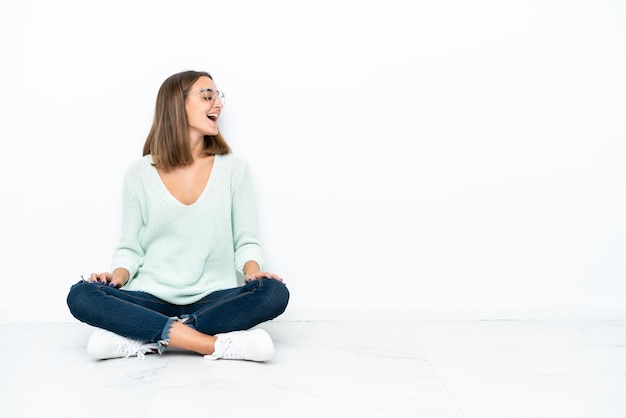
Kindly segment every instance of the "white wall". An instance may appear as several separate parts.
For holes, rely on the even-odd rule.
[[[4,0],[0,1],[0,104],[1,178],[0,321],[72,321],[63,301],[70,285],[84,273],[109,269],[110,255],[118,237],[121,179],[126,166],[141,155],[159,85],[167,76],[185,69],[209,70],[228,98],[221,129],[234,150],[251,162],[269,268],[284,276],[292,292],[290,316],[313,318],[375,313],[436,318],[478,316],[486,318],[563,315],[626,316],[626,5],[617,1],[370,1],[324,0],[138,1]]]

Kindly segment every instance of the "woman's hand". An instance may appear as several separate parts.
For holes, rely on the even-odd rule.
[[[252,260],[249,261],[244,264],[244,274],[245,282],[249,282],[260,279],[265,278],[271,279],[283,282],[283,279],[276,274],[274,274],[267,272],[261,272],[258,263]]]
[[[113,273],[108,272],[100,273],[93,273],[88,277],[87,281],[90,282],[102,283],[111,287],[119,288],[123,286],[128,282],[129,278],[129,273],[126,269],[118,268],[113,271]]]
[[[273,279],[278,281],[283,282],[283,279],[276,274],[271,273],[267,272],[254,272],[256,273],[247,274],[245,279],[247,283],[248,282],[249,282],[263,278]]]

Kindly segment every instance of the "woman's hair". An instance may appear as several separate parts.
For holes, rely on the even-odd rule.
[[[143,148],[143,155],[151,154],[153,158],[153,165],[166,171],[176,167],[188,165],[193,162],[188,136],[188,123],[185,108],[185,100],[193,84],[202,76],[212,78],[208,72],[185,71],[171,76],[164,81],[159,90],[156,101],[154,120]],[[204,155],[227,154],[232,151],[219,132],[216,136],[204,136]]]

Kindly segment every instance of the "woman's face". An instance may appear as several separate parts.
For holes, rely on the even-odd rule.
[[[201,76],[193,85],[186,99],[185,104],[189,133],[192,138],[199,136],[201,138],[206,135],[213,136],[219,133],[217,124],[223,104],[215,84],[209,77]]]

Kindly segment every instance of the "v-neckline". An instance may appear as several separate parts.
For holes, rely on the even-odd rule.
[[[214,157],[212,166],[207,179],[204,185],[202,190],[194,201],[188,204],[178,199],[170,190],[161,176],[161,175],[155,166],[155,173],[162,188],[162,189],[169,198],[178,204],[184,207],[190,207],[194,206],[200,202],[208,192],[209,188],[213,181],[211,180],[215,177],[216,169],[219,159],[217,154]]]

